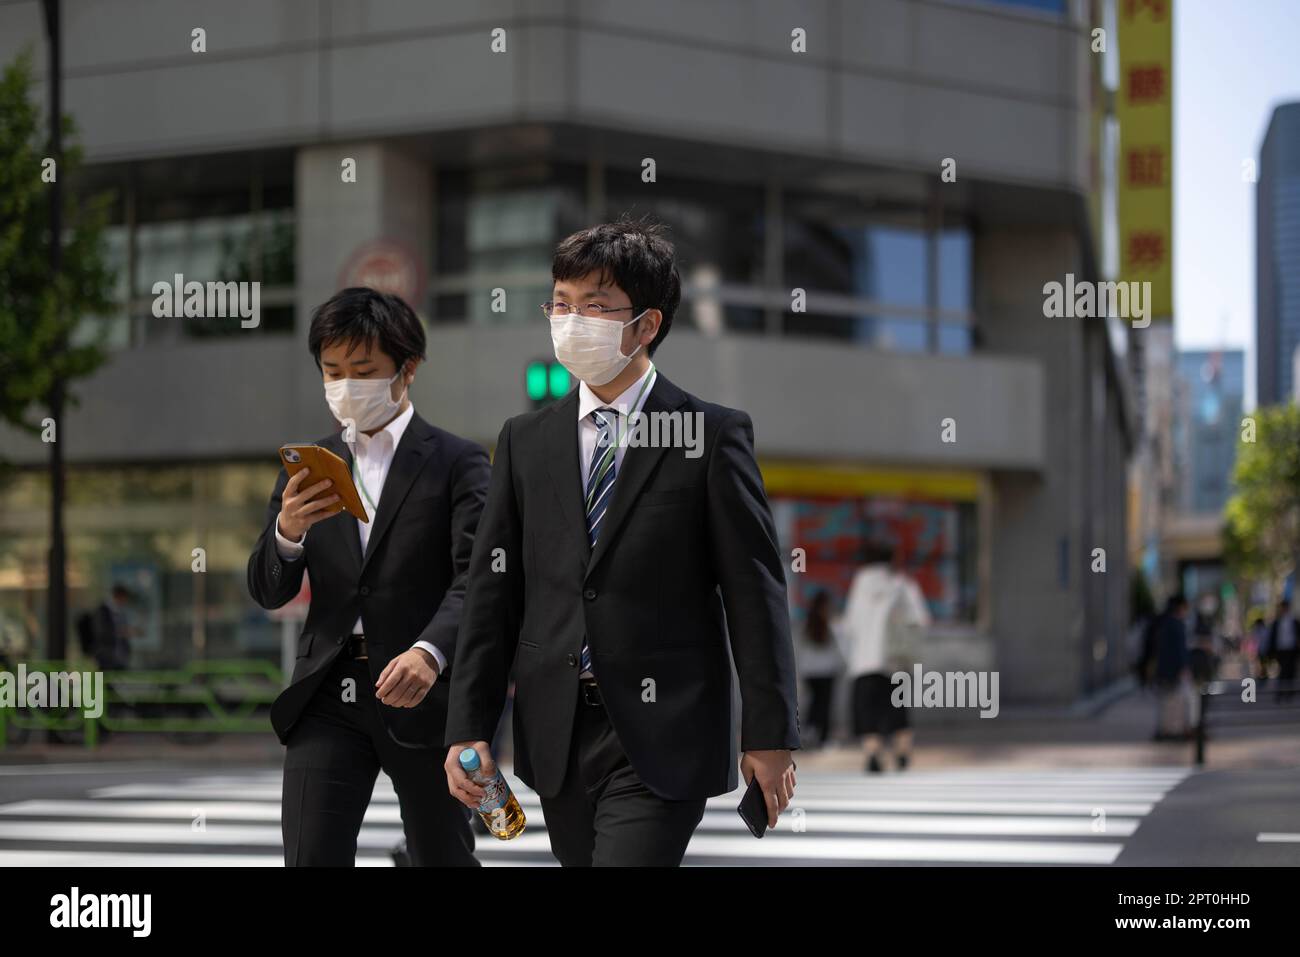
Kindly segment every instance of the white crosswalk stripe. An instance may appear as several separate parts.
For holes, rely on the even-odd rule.
[[[759,841],[750,836],[736,812],[740,791],[709,800],[703,820],[687,850],[686,865],[950,863],[1101,865],[1112,863],[1148,813],[1189,772],[1181,768],[1032,770],[982,769],[871,775],[800,771],[796,799],[775,830]],[[282,863],[279,770],[251,770],[244,773],[187,775],[174,780],[95,787],[85,797],[15,800],[0,805],[0,866],[278,866]],[[554,865],[538,797],[512,778],[529,823],[526,832],[508,843],[478,834],[476,854],[486,866]],[[358,865],[384,867],[403,832],[396,797],[387,778],[380,775],[358,842]]]

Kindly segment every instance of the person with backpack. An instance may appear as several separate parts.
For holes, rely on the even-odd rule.
[[[97,667],[100,671],[124,670],[129,666],[130,654],[130,629],[125,612],[133,596],[125,585],[118,583],[113,585],[109,596],[93,610],[84,612],[78,617],[75,624],[81,651],[95,660]]]

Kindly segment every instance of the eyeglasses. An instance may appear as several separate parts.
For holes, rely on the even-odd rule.
[[[547,318],[568,316],[575,313],[582,316],[592,318],[598,318],[607,313],[632,310],[634,306],[618,307],[604,307],[596,303],[588,303],[579,309],[568,303],[548,301],[541,304],[542,309]]]

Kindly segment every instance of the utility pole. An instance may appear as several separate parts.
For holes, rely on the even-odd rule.
[[[47,399],[49,414],[55,425],[55,441],[50,442],[50,541],[47,581],[47,657],[58,661],[66,657],[67,609],[65,538],[63,519],[64,506],[63,415],[66,397],[60,358],[67,344],[59,340],[54,345],[53,368],[56,374]],[[56,175],[50,186],[49,245],[51,289],[55,291],[57,304],[62,258],[62,200],[63,180],[61,134],[61,43],[60,0],[42,0],[48,44],[49,82],[48,89],[50,157],[54,162]]]

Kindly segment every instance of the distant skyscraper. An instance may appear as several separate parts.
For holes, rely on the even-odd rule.
[[[1294,391],[1293,357],[1300,342],[1300,103],[1291,103],[1275,108],[1261,150],[1257,191],[1257,320],[1256,327],[1257,403],[1263,405],[1289,401]]]
[[[1182,351],[1178,353],[1174,387],[1174,423],[1175,505],[1178,511],[1186,513],[1216,513],[1222,510],[1228,498],[1242,413],[1244,389],[1244,351]]]

